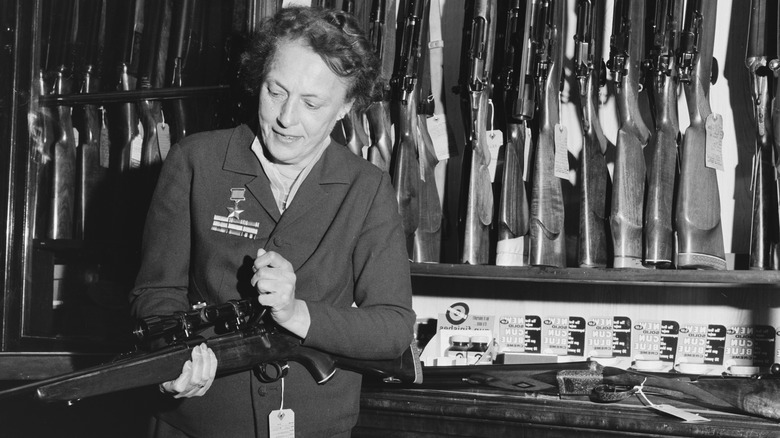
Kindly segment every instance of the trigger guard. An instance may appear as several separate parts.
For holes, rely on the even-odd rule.
[[[286,376],[289,369],[289,364],[285,361],[280,362],[274,362],[259,364],[253,368],[255,376],[263,383],[273,383]],[[269,375],[269,368],[274,372]]]

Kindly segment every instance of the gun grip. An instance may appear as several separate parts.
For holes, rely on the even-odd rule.
[[[334,360],[330,355],[307,347],[300,346],[293,349],[293,354],[288,359],[299,363],[307,369],[318,384],[322,384],[328,381],[336,372],[336,365]]]

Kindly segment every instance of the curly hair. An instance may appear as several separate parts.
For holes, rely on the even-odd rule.
[[[362,110],[370,104],[377,82],[380,62],[371,45],[355,18],[346,12],[316,7],[302,7],[296,6],[282,9],[272,17],[263,20],[242,56],[242,72],[244,85],[253,95],[258,93],[273,59],[277,47],[282,40],[301,40],[317,53],[335,74],[348,80],[347,100],[354,99],[353,109]]]

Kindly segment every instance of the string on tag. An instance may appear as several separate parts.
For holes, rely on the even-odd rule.
[[[493,131],[494,120],[494,108],[493,104],[492,99],[488,99],[488,116],[487,120],[489,123],[489,125],[487,129],[490,133],[491,138],[495,135],[492,131]]]
[[[283,418],[284,414],[283,415],[284,403],[284,386],[285,380],[283,376],[281,379],[281,398],[280,409],[279,407],[280,412],[279,414],[280,418]]]
[[[645,378],[640,385],[634,387],[635,393],[643,399],[643,403],[645,403],[649,406],[654,406],[654,405],[643,392],[642,390],[645,382],[646,382],[647,378]]]

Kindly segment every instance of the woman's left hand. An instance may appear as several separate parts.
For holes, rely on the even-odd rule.
[[[250,282],[259,293],[258,300],[261,305],[268,307],[274,320],[282,326],[294,316],[297,304],[295,296],[296,275],[290,262],[274,251],[266,251],[261,248],[257,250],[257,255],[253,265],[254,274]]]

